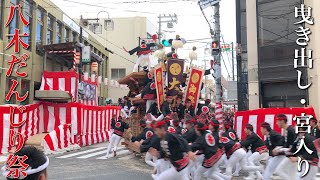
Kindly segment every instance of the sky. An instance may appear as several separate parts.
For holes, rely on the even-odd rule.
[[[178,51],[179,57],[186,58],[187,59],[193,45],[197,47],[198,58],[197,65],[202,65],[204,64],[202,60],[207,59],[207,60],[211,59],[210,56],[204,54],[204,50],[207,44],[212,41],[210,39],[209,26],[200,10],[197,0],[90,0],[51,0],[70,17],[79,19],[81,14],[85,18],[96,18],[98,11],[108,11],[110,18],[142,16],[148,18],[151,23],[158,27],[158,14],[177,14],[178,18],[178,23],[171,29],[167,29],[165,24],[162,25],[164,31],[174,31],[173,33],[165,32],[165,36],[167,39],[174,38],[177,33],[188,41],[193,41],[193,43],[188,43],[184,45],[184,48]],[[221,0],[220,4],[221,32],[223,39],[226,43],[236,42],[235,0]],[[231,53],[227,57],[226,53],[223,57],[225,61],[226,67],[222,64],[222,74],[226,79],[228,76],[228,72],[231,76]],[[213,27],[213,9],[209,6],[205,11],[206,16]],[[99,18],[107,18],[107,13],[100,13]],[[123,45],[116,44],[121,47]],[[199,42],[194,42],[195,40]]]

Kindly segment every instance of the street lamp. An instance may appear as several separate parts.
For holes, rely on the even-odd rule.
[[[114,29],[114,22],[111,18],[110,20],[110,16],[108,12],[106,11],[100,11],[99,13],[98,11],[97,18],[97,23],[99,19],[99,14],[102,12],[104,12],[108,14],[108,18],[104,21],[104,27],[106,31],[113,31]]]

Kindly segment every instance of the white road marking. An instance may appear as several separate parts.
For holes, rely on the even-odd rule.
[[[56,157],[59,158],[68,158],[84,154],[94,152],[99,150],[106,149],[106,147],[98,147],[100,148],[89,149],[91,150],[82,151],[75,153],[69,154],[64,156]]]
[[[106,154],[107,152],[107,150],[103,150],[105,151],[94,152],[96,153],[90,153],[90,154],[78,157],[76,158],[84,159],[96,156],[102,154]],[[119,152],[124,149],[126,148],[124,146],[123,148],[119,148],[117,151],[117,155],[118,153]],[[114,152],[110,152],[110,154],[112,153]]]

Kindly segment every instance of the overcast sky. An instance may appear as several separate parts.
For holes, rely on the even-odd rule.
[[[208,38],[197,43],[187,43],[183,49],[179,50],[179,56],[182,57],[187,58],[190,50],[193,46],[198,46],[198,58],[200,62],[203,58],[210,59],[210,57],[205,57],[204,52],[204,48],[207,42],[210,42],[209,26],[202,14],[198,5],[197,0],[90,0],[51,0],[68,15],[72,18],[79,18],[81,14],[86,18],[96,17],[98,12],[104,10],[109,12],[111,18],[120,17],[146,16],[154,25],[158,27],[157,22],[157,18],[159,14],[172,14],[174,13],[178,15],[178,24],[175,24],[173,29],[166,29],[165,23],[163,26],[164,30],[175,31],[172,33],[167,33],[164,35],[168,38],[174,38],[177,33],[178,34],[187,40],[201,39]],[[235,0],[221,0],[220,6],[221,24],[221,32],[226,43],[236,42],[235,15]],[[211,24],[213,24],[212,21],[213,9],[210,7],[205,9],[205,13]],[[231,58],[229,62],[226,54],[224,56],[229,73],[231,74]],[[223,67],[222,71],[224,76],[227,77],[227,70]],[[102,12],[99,16],[101,18],[106,18],[107,14]],[[87,3],[93,6],[82,4],[79,3]],[[121,47],[123,45],[117,44]]]

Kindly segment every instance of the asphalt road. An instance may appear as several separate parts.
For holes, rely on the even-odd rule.
[[[72,157],[68,158],[57,158],[66,155],[84,151],[103,146],[106,144],[97,145],[83,148],[80,150],[71,152],[58,155],[50,155],[50,165],[48,169],[49,177],[50,180],[68,180],[75,179],[80,180],[84,179],[89,180],[146,180],[152,180],[151,176],[152,168],[147,166],[141,158],[142,157],[134,157],[132,154],[120,155],[117,157],[113,157],[106,159],[99,159],[95,156],[86,158],[79,158],[79,156]],[[105,155],[105,152],[99,156]],[[94,152],[90,153],[93,154]]]

